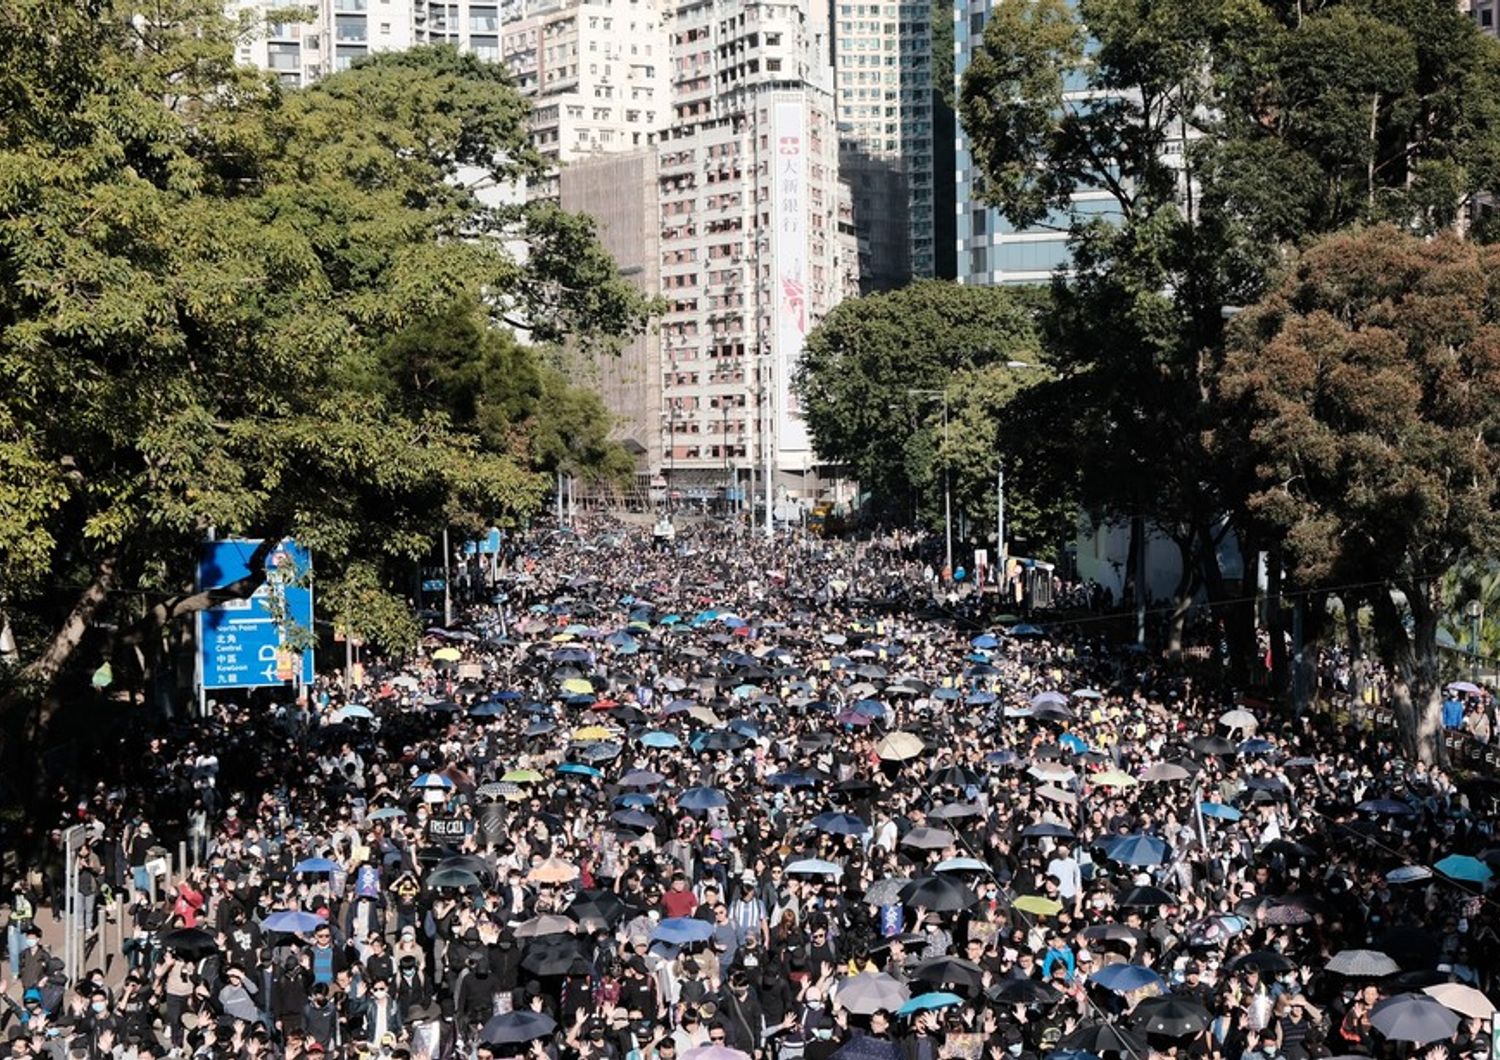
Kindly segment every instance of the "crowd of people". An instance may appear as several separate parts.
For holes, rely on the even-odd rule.
[[[77,911],[91,945],[73,982],[47,942],[64,904],[60,853],[21,865],[6,889],[3,1056],[72,1060],[530,1057],[536,1060],[1149,1060],[1298,1060],[1347,1055],[1445,1060],[1489,1056],[1500,919],[1488,894],[1495,844],[1491,790],[1400,758],[1385,734],[1342,728],[1326,714],[1290,721],[1141,654],[1115,650],[1082,625],[992,620],[982,593],[935,600],[920,561],[837,541],[786,538],[772,544],[686,530],[654,549],[648,532],[553,536],[516,554],[503,607],[476,605],[401,664],[372,664],[350,688],[333,673],[296,703],[214,704],[212,714],[155,734],[58,795],[53,846],[80,824]],[[98,928],[113,919],[125,941],[117,957]]]

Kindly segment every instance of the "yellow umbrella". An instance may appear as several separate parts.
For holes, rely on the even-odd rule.
[[[890,761],[904,761],[917,757],[925,752],[925,745],[919,737],[910,732],[899,731],[890,733],[880,740],[876,747],[876,753],[880,759]]]
[[[432,659],[440,661],[455,662],[460,660],[461,654],[458,649],[451,647],[444,647],[436,650],[432,653]]]
[[[1122,788],[1135,786],[1139,783],[1136,778],[1117,770],[1103,771],[1091,778],[1093,785],[1101,787],[1111,787]]]
[[[594,725],[580,728],[572,732],[571,739],[576,742],[598,742],[610,739],[612,734],[609,730],[601,726]]]
[[[550,640],[553,643],[565,643],[573,640],[574,639],[572,634],[564,633],[560,633],[551,637]]]
[[[563,691],[571,694],[588,695],[592,694],[594,690],[590,681],[584,678],[575,677],[567,679],[560,685]]]
[[[1059,913],[1063,907],[1061,902],[1038,895],[1025,895],[1014,900],[1013,907],[1017,910],[1041,917],[1053,916]]]
[[[540,782],[543,778],[539,772],[531,769],[514,769],[506,772],[500,779],[505,782],[518,783],[531,783]]]
[[[578,879],[581,873],[577,866],[556,857],[548,857],[529,872],[527,879],[533,882],[556,884],[566,883]]]
[[[686,712],[688,716],[708,726],[714,726],[719,724],[721,720],[715,712],[705,706],[693,706]]]

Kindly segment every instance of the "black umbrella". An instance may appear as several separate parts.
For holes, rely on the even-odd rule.
[[[979,784],[979,778],[973,771],[963,766],[952,765],[936,771],[929,776],[929,782],[935,786],[949,786],[957,788],[964,788]]]
[[[523,1009],[492,1017],[484,1026],[480,1035],[480,1041],[492,1045],[519,1044],[547,1037],[556,1030],[557,1024],[551,1017],[544,1013]]]
[[[911,971],[911,979],[934,985],[958,986],[977,990],[983,986],[984,969],[978,965],[960,958],[944,956],[922,962]]]
[[[628,911],[626,904],[612,892],[601,890],[580,891],[575,899],[564,912],[582,925],[611,927],[619,921]]]
[[[163,948],[180,957],[196,961],[218,952],[218,946],[214,938],[205,931],[195,928],[177,928],[165,932],[159,936],[158,944]]]
[[[1062,1038],[1058,1044],[1060,1049],[1084,1051],[1098,1055],[1108,1052],[1120,1053],[1135,1057],[1142,1057],[1146,1055],[1148,1047],[1146,1040],[1138,1034],[1108,1023],[1097,1023],[1082,1026]]]
[[[1406,971],[1435,968],[1439,962],[1441,946],[1437,938],[1430,932],[1420,928],[1399,926],[1388,929],[1376,939],[1372,948],[1384,953],[1393,959]]]
[[[1144,999],[1137,1006],[1132,1015],[1132,1024],[1136,1029],[1151,1034],[1174,1038],[1185,1038],[1201,1033],[1208,1025],[1211,1019],[1210,1013],[1200,1005],[1182,998],[1168,995]]]
[[[1201,754],[1227,756],[1235,753],[1235,745],[1221,736],[1213,735],[1193,737],[1188,744]]]
[[[1240,972],[1252,967],[1263,974],[1277,974],[1294,970],[1296,965],[1283,954],[1270,950],[1257,950],[1237,957],[1228,963],[1227,969],[1234,972]]]
[[[1010,978],[991,988],[986,994],[990,999],[1001,1004],[1038,1005],[1051,1005],[1062,999],[1062,994],[1047,983],[1028,978]]]
[[[1116,896],[1115,903],[1121,907],[1146,907],[1176,905],[1178,900],[1162,889],[1151,886],[1135,886],[1123,890]]]
[[[940,876],[929,876],[916,879],[901,889],[900,896],[903,903],[911,907],[920,907],[937,912],[957,912],[973,906],[979,899],[969,888],[948,878]]]
[[[539,936],[527,948],[521,962],[523,968],[539,976],[566,975],[581,954],[576,936],[568,935]]]

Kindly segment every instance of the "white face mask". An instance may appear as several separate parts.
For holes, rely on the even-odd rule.
[[[1023,1049],[1023,1043],[1012,1043],[1007,1045],[1006,1050],[1011,1056],[1019,1056]]]

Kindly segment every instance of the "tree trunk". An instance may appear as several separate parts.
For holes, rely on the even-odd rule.
[[[19,733],[25,743],[36,743],[61,705],[52,694],[59,677],[69,663],[115,585],[119,560],[118,555],[110,554],[99,560],[89,583],[77,597],[68,615],[37,658],[22,668],[15,688],[0,700],[0,718],[7,718],[23,707],[29,708],[19,729],[9,722],[4,727],[9,733]]]
[[[1403,752],[1412,759],[1428,764],[1443,765],[1447,761],[1442,735],[1441,681],[1436,639],[1439,609],[1435,606],[1437,589],[1431,580],[1419,579],[1403,587],[1412,613],[1414,630],[1409,635],[1389,590],[1377,590],[1372,595],[1377,633],[1380,643],[1382,660],[1394,676],[1392,709],[1397,721],[1399,738]]]
[[[1193,536],[1181,537],[1174,535],[1173,539],[1179,550],[1181,561],[1181,572],[1173,593],[1173,609],[1169,626],[1166,649],[1169,657],[1173,659],[1180,658],[1183,645],[1185,623],[1198,587],[1198,558]]]
[[[1304,593],[1297,596],[1294,605],[1295,640],[1292,707],[1294,716],[1301,717],[1315,698],[1317,685],[1317,662],[1328,627],[1327,612],[1327,593]]]
[[[1288,656],[1285,631],[1285,612],[1282,593],[1284,575],[1281,549],[1277,547],[1268,552],[1267,579],[1267,611],[1265,621],[1268,632],[1271,662],[1271,695],[1285,705],[1289,684]]]
[[[1344,611],[1349,658],[1349,694],[1354,705],[1362,702],[1364,687],[1365,665],[1362,634],[1359,622],[1359,612],[1363,602],[1359,593],[1347,592],[1341,595]]]
[[[1237,687],[1248,686],[1255,644],[1253,590],[1255,577],[1253,567],[1253,539],[1247,535],[1241,539],[1241,550],[1248,575],[1242,578],[1239,591],[1231,593],[1225,582],[1211,525],[1204,524],[1196,527],[1200,540],[1199,558],[1203,580],[1210,604],[1223,624],[1228,651],[1229,683]]]

